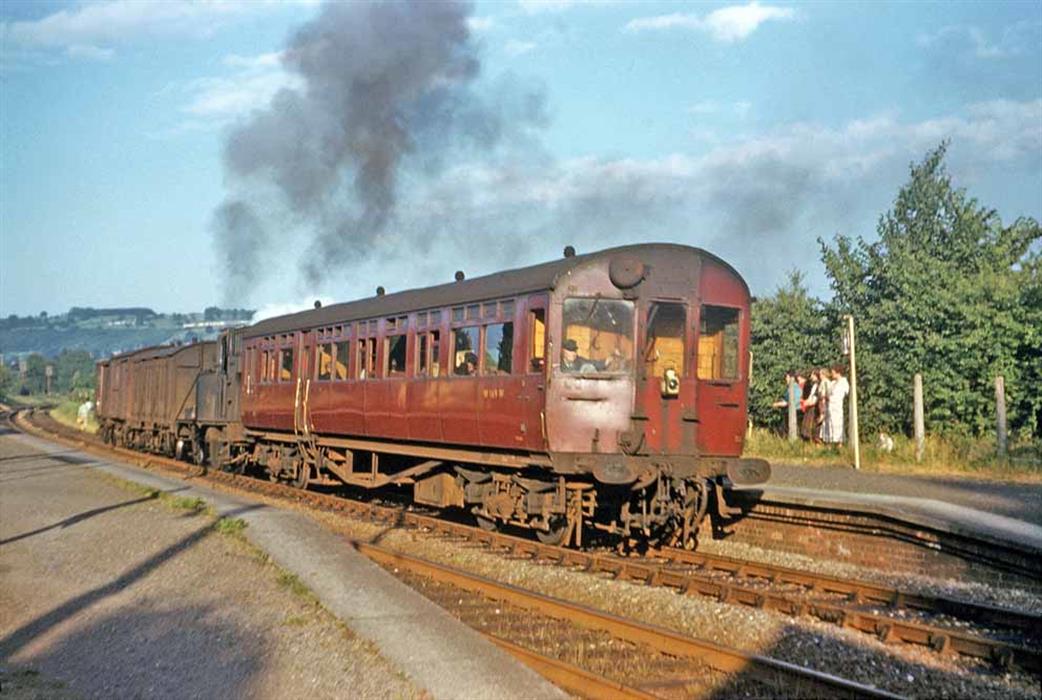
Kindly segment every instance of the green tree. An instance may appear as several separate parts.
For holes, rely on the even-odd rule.
[[[15,374],[4,364],[0,364],[0,398],[4,398],[8,396],[13,392],[15,384]]]
[[[922,372],[927,424],[932,431],[982,434],[994,426],[994,375],[1004,374],[1010,396],[1019,397],[1010,410],[1011,425],[1023,429],[1038,418],[1023,397],[1030,389],[1025,383],[1033,369],[1023,362],[1038,346],[1038,260],[1030,256],[1031,247],[1040,240],[1040,229],[1036,221],[1024,218],[1004,227],[995,211],[982,206],[953,185],[943,163],[948,143],[943,143],[911,168],[911,178],[898,194],[892,209],[880,218],[874,243],[837,235],[832,246],[819,239],[823,260],[835,295],[830,308],[833,315],[852,313],[857,322],[860,411],[866,432],[881,428],[908,430],[912,420],[912,375]]]
[[[77,390],[94,388],[95,378],[95,367],[94,362],[89,352],[82,350],[63,350],[55,362],[55,378],[54,387],[56,391],[64,393]]]
[[[24,394],[41,394],[45,392],[46,388],[46,359],[41,355],[37,353],[32,353],[27,359],[27,368],[26,375],[22,382],[21,391]]]
[[[808,295],[802,271],[792,270],[785,284],[777,289],[772,296],[754,301],[751,312],[751,347],[753,354],[753,378],[750,389],[750,413],[755,423],[762,425],[777,424],[784,419],[782,413],[770,405],[785,395],[784,375],[787,370],[801,370],[835,361],[838,351],[835,334],[829,333],[831,327],[822,302]]]

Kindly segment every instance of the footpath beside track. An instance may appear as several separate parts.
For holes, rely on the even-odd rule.
[[[222,472],[209,472],[185,463],[106,446],[54,423],[49,417],[33,423],[47,423],[47,434],[102,454],[115,454],[144,466],[159,466],[195,475],[236,488],[333,512],[348,513],[365,520],[418,528],[437,534],[476,542],[514,557],[527,557],[568,567],[580,567],[592,573],[671,588],[688,595],[706,595],[725,602],[756,606],[797,616],[807,614],[875,635],[886,642],[903,642],[924,645],[941,653],[957,653],[1039,673],[1042,667],[1035,639],[1030,647],[1016,641],[972,635],[946,626],[910,622],[894,617],[895,612],[910,610],[954,617],[988,626],[1005,628],[1004,636],[1017,640],[1042,626],[1039,615],[892,589],[865,582],[851,581],[768,565],[683,550],[659,550],[644,559],[564,549],[404,509],[351,500]],[[785,585],[799,590],[776,593],[765,587]],[[733,580],[722,582],[711,577],[715,573],[724,572]],[[23,419],[18,423],[31,431],[43,431]],[[373,558],[405,556],[373,551]],[[866,687],[849,689],[853,695],[873,690]],[[757,666],[745,656],[741,667]],[[416,565],[431,573],[430,563]],[[807,600],[824,596],[827,600]]]

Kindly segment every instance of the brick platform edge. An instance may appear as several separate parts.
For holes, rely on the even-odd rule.
[[[752,491],[732,493],[728,501],[742,513],[728,519],[712,518],[711,527],[700,529],[699,540],[730,540],[770,550],[776,550],[896,572],[955,578],[995,585],[1015,586],[1023,589],[1042,592],[1042,552],[1018,543],[997,541],[927,526],[876,512],[860,511],[844,506],[834,508],[769,499]]]

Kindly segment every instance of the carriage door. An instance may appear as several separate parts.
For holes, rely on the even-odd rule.
[[[665,454],[691,454],[694,449],[695,434],[694,415],[695,388],[687,377],[689,373],[686,362],[688,307],[680,301],[663,301],[650,302],[645,320],[640,360],[642,365],[638,387],[638,415],[647,416],[646,444],[649,452]]]
[[[294,406],[294,431],[306,436],[310,434],[311,428],[310,405],[313,368],[312,367],[315,348],[315,331],[305,331],[298,334],[298,359]]]
[[[741,381],[740,326],[743,320],[740,308],[708,304],[701,305],[697,351],[698,409],[701,420],[699,446],[706,455],[737,456],[741,451],[745,427],[745,384]]]
[[[547,296],[537,295],[527,298],[523,328],[514,347],[520,350],[521,363],[515,363],[516,370],[523,373],[517,398],[523,407],[523,414],[520,430],[524,447],[531,450],[546,450],[545,419],[547,358],[546,353],[547,335],[546,331],[547,305]]]

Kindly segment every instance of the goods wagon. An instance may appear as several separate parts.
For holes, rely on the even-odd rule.
[[[102,438],[109,442],[147,451],[185,456],[200,450],[197,396],[197,388],[203,375],[212,374],[217,370],[216,342],[203,342],[185,345],[150,348],[116,356],[98,364],[97,391],[97,411]]]

